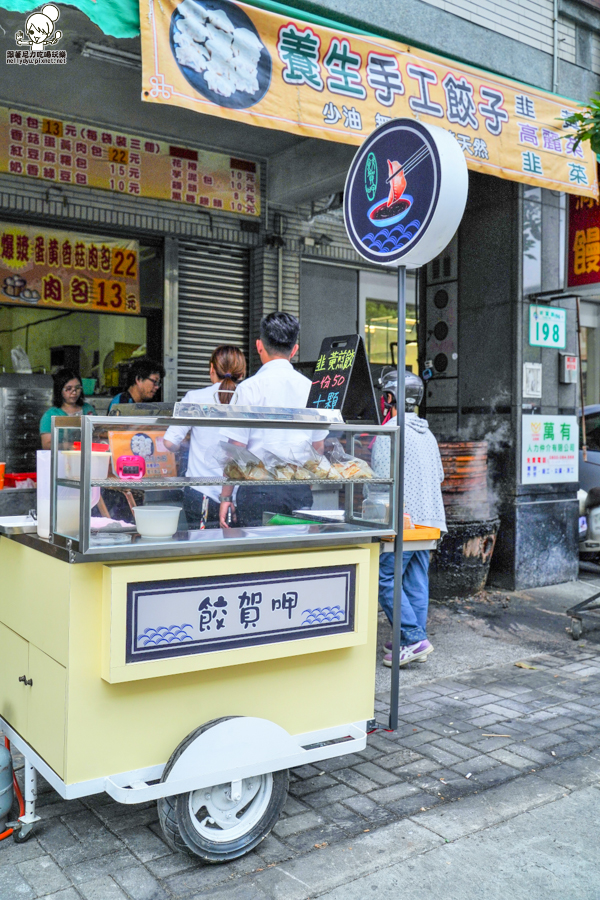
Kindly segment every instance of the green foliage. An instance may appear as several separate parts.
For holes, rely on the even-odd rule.
[[[590,100],[586,108],[564,119],[564,124],[575,128],[574,134],[577,139],[574,146],[578,146],[582,141],[589,140],[593,152],[600,155],[600,93],[596,92]]]
[[[397,319],[397,306],[393,304],[366,299],[366,319],[367,323],[376,318],[382,318]]]

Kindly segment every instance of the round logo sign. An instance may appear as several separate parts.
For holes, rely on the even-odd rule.
[[[467,196],[468,176],[464,155],[455,139],[441,128],[424,124],[411,119],[395,119],[381,126],[368,137],[357,152],[347,176],[344,199],[344,214],[347,233],[355,249],[368,261],[385,265],[415,267],[427,263],[441,252],[451,240],[463,214]]]

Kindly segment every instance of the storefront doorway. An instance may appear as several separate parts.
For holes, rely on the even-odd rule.
[[[368,358],[372,366],[379,368],[388,365],[395,365],[397,356],[397,272],[393,271],[358,270],[353,267],[303,261],[301,271],[300,316],[301,326],[300,359],[302,363],[316,362],[323,337],[359,332],[364,340]],[[418,373],[416,272],[407,272],[406,358],[408,367]]]
[[[396,364],[397,354],[398,315],[397,272],[378,272],[370,270],[361,270],[359,274],[359,318],[365,340],[368,357],[372,365],[386,366]],[[415,272],[407,272],[407,306],[405,330],[407,368],[418,373],[417,316],[417,304],[416,299],[417,281]]]
[[[584,406],[600,403],[600,295],[597,302],[581,302],[581,365],[584,399]]]

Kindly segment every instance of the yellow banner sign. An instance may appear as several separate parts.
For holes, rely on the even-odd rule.
[[[553,95],[387,39],[366,37],[294,19],[229,0],[147,0],[140,0],[143,70],[143,99],[150,102],[170,104],[259,126],[323,139],[358,144],[377,126],[392,118],[407,116],[440,125],[455,134],[471,169],[504,178],[577,194],[596,196],[598,192],[595,158],[587,144],[576,147],[561,122],[578,107]]]
[[[174,201],[207,209],[252,216],[260,216],[259,166],[252,161],[132,135],[101,127],[92,127],[69,121],[49,118],[17,110],[0,107],[0,172],[40,179],[67,187],[72,184],[103,189],[124,195]]]
[[[139,277],[139,242],[102,238],[73,232],[48,230],[29,226],[0,223],[0,303],[44,309],[69,309],[81,311],[126,314],[140,314]]]

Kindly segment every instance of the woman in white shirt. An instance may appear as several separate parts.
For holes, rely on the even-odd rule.
[[[190,403],[229,404],[238,385],[246,375],[246,360],[242,351],[235,346],[221,345],[214,350],[210,362],[210,386],[187,392],[181,402]],[[214,458],[220,439],[220,429],[216,427],[200,427],[172,426],[166,432],[164,442],[168,450],[177,451],[191,430],[189,458],[186,473],[186,477],[222,477],[222,468]],[[220,485],[188,486],[184,490],[184,507],[189,529],[219,527],[219,498],[221,491]]]

